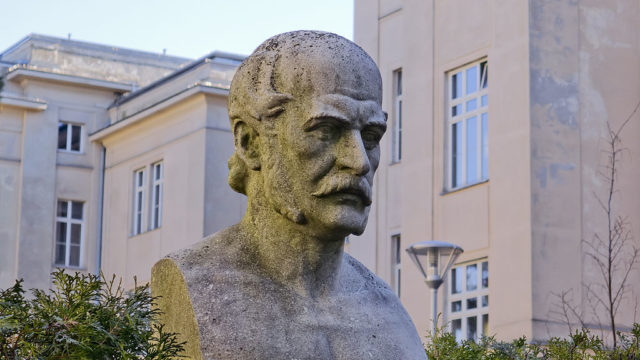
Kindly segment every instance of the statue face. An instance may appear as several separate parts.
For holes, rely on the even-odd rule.
[[[350,233],[361,234],[365,228],[371,202],[373,177],[379,162],[379,142],[386,129],[386,116],[380,106],[380,87],[377,69],[347,63],[315,64],[306,67],[309,71],[301,73],[294,87],[306,89],[302,92],[291,91],[295,98],[285,105],[285,110],[275,121],[274,137],[269,140],[271,161],[265,174],[266,195],[279,211],[298,212],[304,217],[306,226],[317,235],[345,236]],[[336,76],[327,76],[328,72]]]

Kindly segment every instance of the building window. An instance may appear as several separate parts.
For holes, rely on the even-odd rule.
[[[393,76],[394,91],[393,94],[393,123],[392,146],[392,162],[399,162],[402,157],[402,70],[401,69],[394,71]]]
[[[489,176],[488,171],[488,62],[483,60],[452,71],[447,74],[448,83],[447,122],[448,150],[447,154],[448,178],[448,189],[455,189],[487,180]]]
[[[82,152],[82,127],[83,126],[69,123],[61,122],[59,123],[58,144],[58,150],[61,150],[73,152]]]
[[[55,265],[69,267],[81,267],[81,258],[83,239],[83,229],[84,207],[82,202],[60,200],[57,202],[56,225],[55,254]]]
[[[392,236],[391,241],[392,239],[392,286],[393,290],[398,297],[400,297],[401,291],[401,238],[400,234]]]
[[[489,326],[489,278],[488,263],[486,260],[454,267],[451,271],[450,278],[450,283],[447,306],[448,319],[450,322],[451,331],[455,336],[457,341],[460,342],[467,339],[476,341],[484,335],[488,336]]]
[[[144,227],[144,215],[145,193],[145,169],[140,169],[134,172],[134,190],[133,213],[133,235],[142,234]]]
[[[163,184],[163,163],[159,162],[152,165],[152,192],[151,215],[151,229],[155,229],[161,227],[162,217],[162,206]]]

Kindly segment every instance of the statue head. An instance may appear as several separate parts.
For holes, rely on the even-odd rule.
[[[379,142],[386,129],[386,115],[381,108],[381,78],[375,62],[356,44],[335,34],[315,31],[297,31],[277,35],[265,41],[240,65],[232,81],[228,102],[229,113],[234,139],[235,152],[229,161],[229,183],[233,189],[248,196],[249,206],[262,211],[274,211],[295,223],[307,227],[313,232],[337,236],[362,233],[365,227],[371,202],[373,177],[379,162]]]

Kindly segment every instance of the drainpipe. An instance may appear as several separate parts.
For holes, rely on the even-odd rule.
[[[99,189],[98,210],[97,233],[97,240],[96,263],[95,274],[99,276],[101,271],[102,240],[103,216],[104,188],[105,166],[106,152],[106,148],[101,144],[100,174],[99,181]]]

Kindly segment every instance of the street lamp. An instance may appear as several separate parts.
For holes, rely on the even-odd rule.
[[[439,241],[421,241],[413,244],[406,249],[411,258],[421,272],[425,279],[427,286],[432,289],[432,310],[433,330],[432,335],[435,335],[437,327],[437,292],[438,288],[443,282],[449,269],[454,263],[457,258],[464,250],[460,247],[450,243]]]

